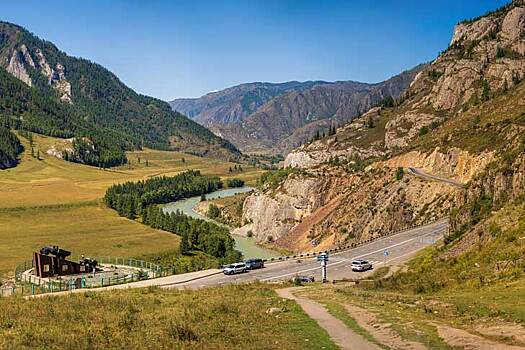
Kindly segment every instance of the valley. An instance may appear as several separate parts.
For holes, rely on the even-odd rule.
[[[0,311],[0,349],[53,348],[107,349],[422,349],[525,349],[525,7],[525,0],[514,0],[468,19],[455,20],[447,46],[429,61],[378,83],[320,80],[242,83],[195,98],[181,98],[168,102],[136,93],[103,66],[67,54],[18,25],[0,21]],[[206,52],[211,61],[223,37],[219,25]],[[241,51],[271,44],[251,38]],[[83,257],[78,262],[67,260],[70,252],[44,245],[57,245]],[[117,275],[135,259],[141,260],[134,270]],[[228,66],[228,61],[216,60],[213,71]],[[15,272],[17,264],[29,260],[35,251],[34,260]],[[173,35],[169,47],[185,43]],[[151,62],[166,51],[152,50]],[[234,37],[226,48],[234,49],[240,37]],[[418,10],[437,11],[420,2]],[[192,69],[205,64],[193,57]],[[309,36],[322,31],[324,26],[316,26]],[[109,257],[95,262],[88,257]],[[271,28],[266,21],[264,39]],[[315,4],[316,16],[324,16]],[[418,17],[409,20],[423,26]],[[250,72],[258,67],[250,61]]]
[[[0,179],[0,248],[2,258],[0,262],[0,274],[4,277],[12,277],[15,265],[28,259],[33,251],[46,244],[57,244],[88,255],[97,256],[110,255],[114,256],[135,257],[154,255],[177,250],[180,240],[178,236],[140,224],[117,216],[115,212],[105,206],[101,200],[106,190],[110,185],[126,181],[144,179],[162,175],[174,175],[189,169],[199,170],[206,174],[218,175],[224,177],[239,177],[250,183],[254,183],[261,171],[247,165],[242,173],[232,175],[228,169],[236,164],[174,152],[148,150],[128,153],[129,163],[121,167],[103,170],[98,168],[67,162],[46,153],[60,140],[49,137],[34,135],[34,148],[40,150],[40,160],[30,155],[28,141],[21,137],[26,149],[20,163],[16,168],[4,170]],[[101,242],[94,246],[93,241]]]

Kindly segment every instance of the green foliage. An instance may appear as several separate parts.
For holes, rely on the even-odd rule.
[[[18,138],[10,131],[8,127],[0,123],[0,169],[4,169],[6,168],[15,166],[17,163],[17,158],[18,154],[22,152],[23,148]]]
[[[218,206],[214,204],[210,204],[207,211],[207,216],[212,219],[216,219],[220,217],[221,216],[221,212]]]
[[[133,219],[141,215],[143,223],[152,227],[181,235],[180,254],[188,254],[194,250],[201,251],[223,262],[231,262],[239,259],[241,254],[234,249],[235,242],[227,229],[210,222],[189,217],[179,212],[168,214],[156,205],[215,191],[222,187],[222,183],[218,177],[203,176],[197,171],[191,170],[173,177],[158,177],[136,182],[128,182],[111,186],[107,191],[104,200],[107,206],[118,211],[118,215]]]
[[[199,219],[194,219],[179,212],[171,213],[166,213],[160,208],[154,205],[149,205],[142,213],[142,222],[154,228],[160,229],[180,235],[182,237],[180,251],[185,255],[192,251],[201,251],[219,260],[223,264],[237,261],[242,258],[241,253],[235,250],[235,242],[227,229],[214,223]],[[182,242],[185,242],[183,247]]]
[[[218,177],[208,176],[202,176],[199,171],[190,170],[173,177],[158,177],[136,182],[128,182],[111,186],[106,192],[104,199],[107,206],[116,210],[120,216],[125,216],[129,218],[133,218],[141,212],[143,208],[153,204],[167,203],[181,199],[204,194],[212,192],[218,189],[222,188],[222,183]]]
[[[234,179],[227,179],[226,183],[229,188],[234,188],[243,187],[245,183],[244,180],[236,178],[232,178]]]
[[[280,169],[269,171],[261,175],[261,176],[258,180],[257,184],[259,188],[265,188],[276,189],[290,174],[295,173],[300,173],[302,170],[295,168],[288,167]]]
[[[71,85],[72,104],[60,102],[57,93],[41,73],[30,67],[26,67],[33,83],[32,88],[12,76],[4,69],[0,67],[0,115],[13,117],[17,122],[13,127],[55,137],[68,138],[75,137],[88,139],[95,147],[95,152],[84,158],[74,153],[68,159],[101,167],[121,164],[125,162],[124,151],[146,146],[157,149],[167,149],[193,145],[222,147],[235,154],[240,154],[232,144],[216,136],[212,132],[171,109],[167,102],[138,94],[126,86],[113,74],[103,67],[87,60],[68,56],[50,43],[39,39],[22,28],[2,22],[0,28],[6,32],[19,32],[0,40],[0,49],[7,49],[15,42],[26,46],[30,55],[40,49],[51,68],[60,62],[66,69],[66,78]],[[184,140],[190,140],[191,144],[186,144]],[[38,58],[32,57],[36,63]]]
[[[431,80],[436,81],[443,75],[443,72],[437,71],[433,69],[428,71],[428,75]]]
[[[484,17],[493,16],[498,16],[503,14],[515,7],[517,3],[517,1],[512,1],[507,4],[497,9],[489,11],[482,15],[477,17],[466,19],[463,20],[458,23],[460,24],[470,24]]]
[[[481,100],[484,102],[489,100],[490,98],[490,88],[489,84],[487,80],[483,79],[482,82],[482,89]]]
[[[427,134],[428,134],[429,130],[429,127],[428,126],[424,126],[420,128],[419,132],[419,136],[421,137]]]
[[[378,103],[378,106],[387,108],[394,107],[395,105],[395,101],[393,97],[392,96],[388,96],[386,97]]]
[[[404,175],[404,169],[402,167],[398,167],[396,171],[396,174],[395,175],[397,180],[399,181],[403,179]]]

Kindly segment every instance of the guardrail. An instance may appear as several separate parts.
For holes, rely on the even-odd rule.
[[[379,239],[391,236],[414,229],[423,227],[431,225],[439,221],[445,220],[449,217],[442,217],[428,222],[424,224],[420,225],[410,225],[401,229],[384,233],[374,237],[369,238],[369,239],[349,244],[335,248],[330,249],[321,251],[315,251],[307,253],[302,253],[289,256],[284,256],[275,258],[263,259],[263,261],[268,262],[281,262],[283,261],[304,258],[316,257],[320,254],[327,253],[334,253],[341,252],[359,247],[370,243]]]

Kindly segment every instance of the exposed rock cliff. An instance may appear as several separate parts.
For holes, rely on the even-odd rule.
[[[480,220],[480,213],[523,194],[523,160],[525,127],[523,116],[525,96],[525,57],[522,50],[525,45],[525,4],[516,0],[512,4],[478,19],[461,23],[456,28],[449,48],[414,78],[406,94],[391,107],[373,109],[338,130],[337,133],[300,147],[286,157],[284,166],[301,168],[313,182],[322,180],[329,187],[317,190],[306,189],[300,194],[323,204],[298,215],[290,210],[290,198],[283,201],[278,193],[268,191],[258,195],[265,204],[260,206],[246,200],[245,211],[256,222],[258,217],[266,216],[266,207],[274,208],[268,215],[279,217],[279,224],[277,244],[296,250],[310,249],[312,241],[323,247],[330,247],[351,240],[365,239],[380,232],[393,230],[453,213],[452,231],[461,233],[468,229],[465,225]],[[467,184],[466,190],[429,177],[425,179],[400,172],[400,168],[420,168],[430,174]],[[272,230],[272,222],[252,224],[251,229],[260,238]],[[279,191],[286,194],[288,182],[284,181]]]

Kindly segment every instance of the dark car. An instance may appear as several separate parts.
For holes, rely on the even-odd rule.
[[[315,281],[315,278],[312,276],[302,276],[296,275],[298,276],[294,276],[291,280],[292,283],[310,283]]]
[[[259,269],[264,267],[264,262],[262,259],[254,258],[253,259],[249,259],[245,261],[246,267],[249,270]]]

